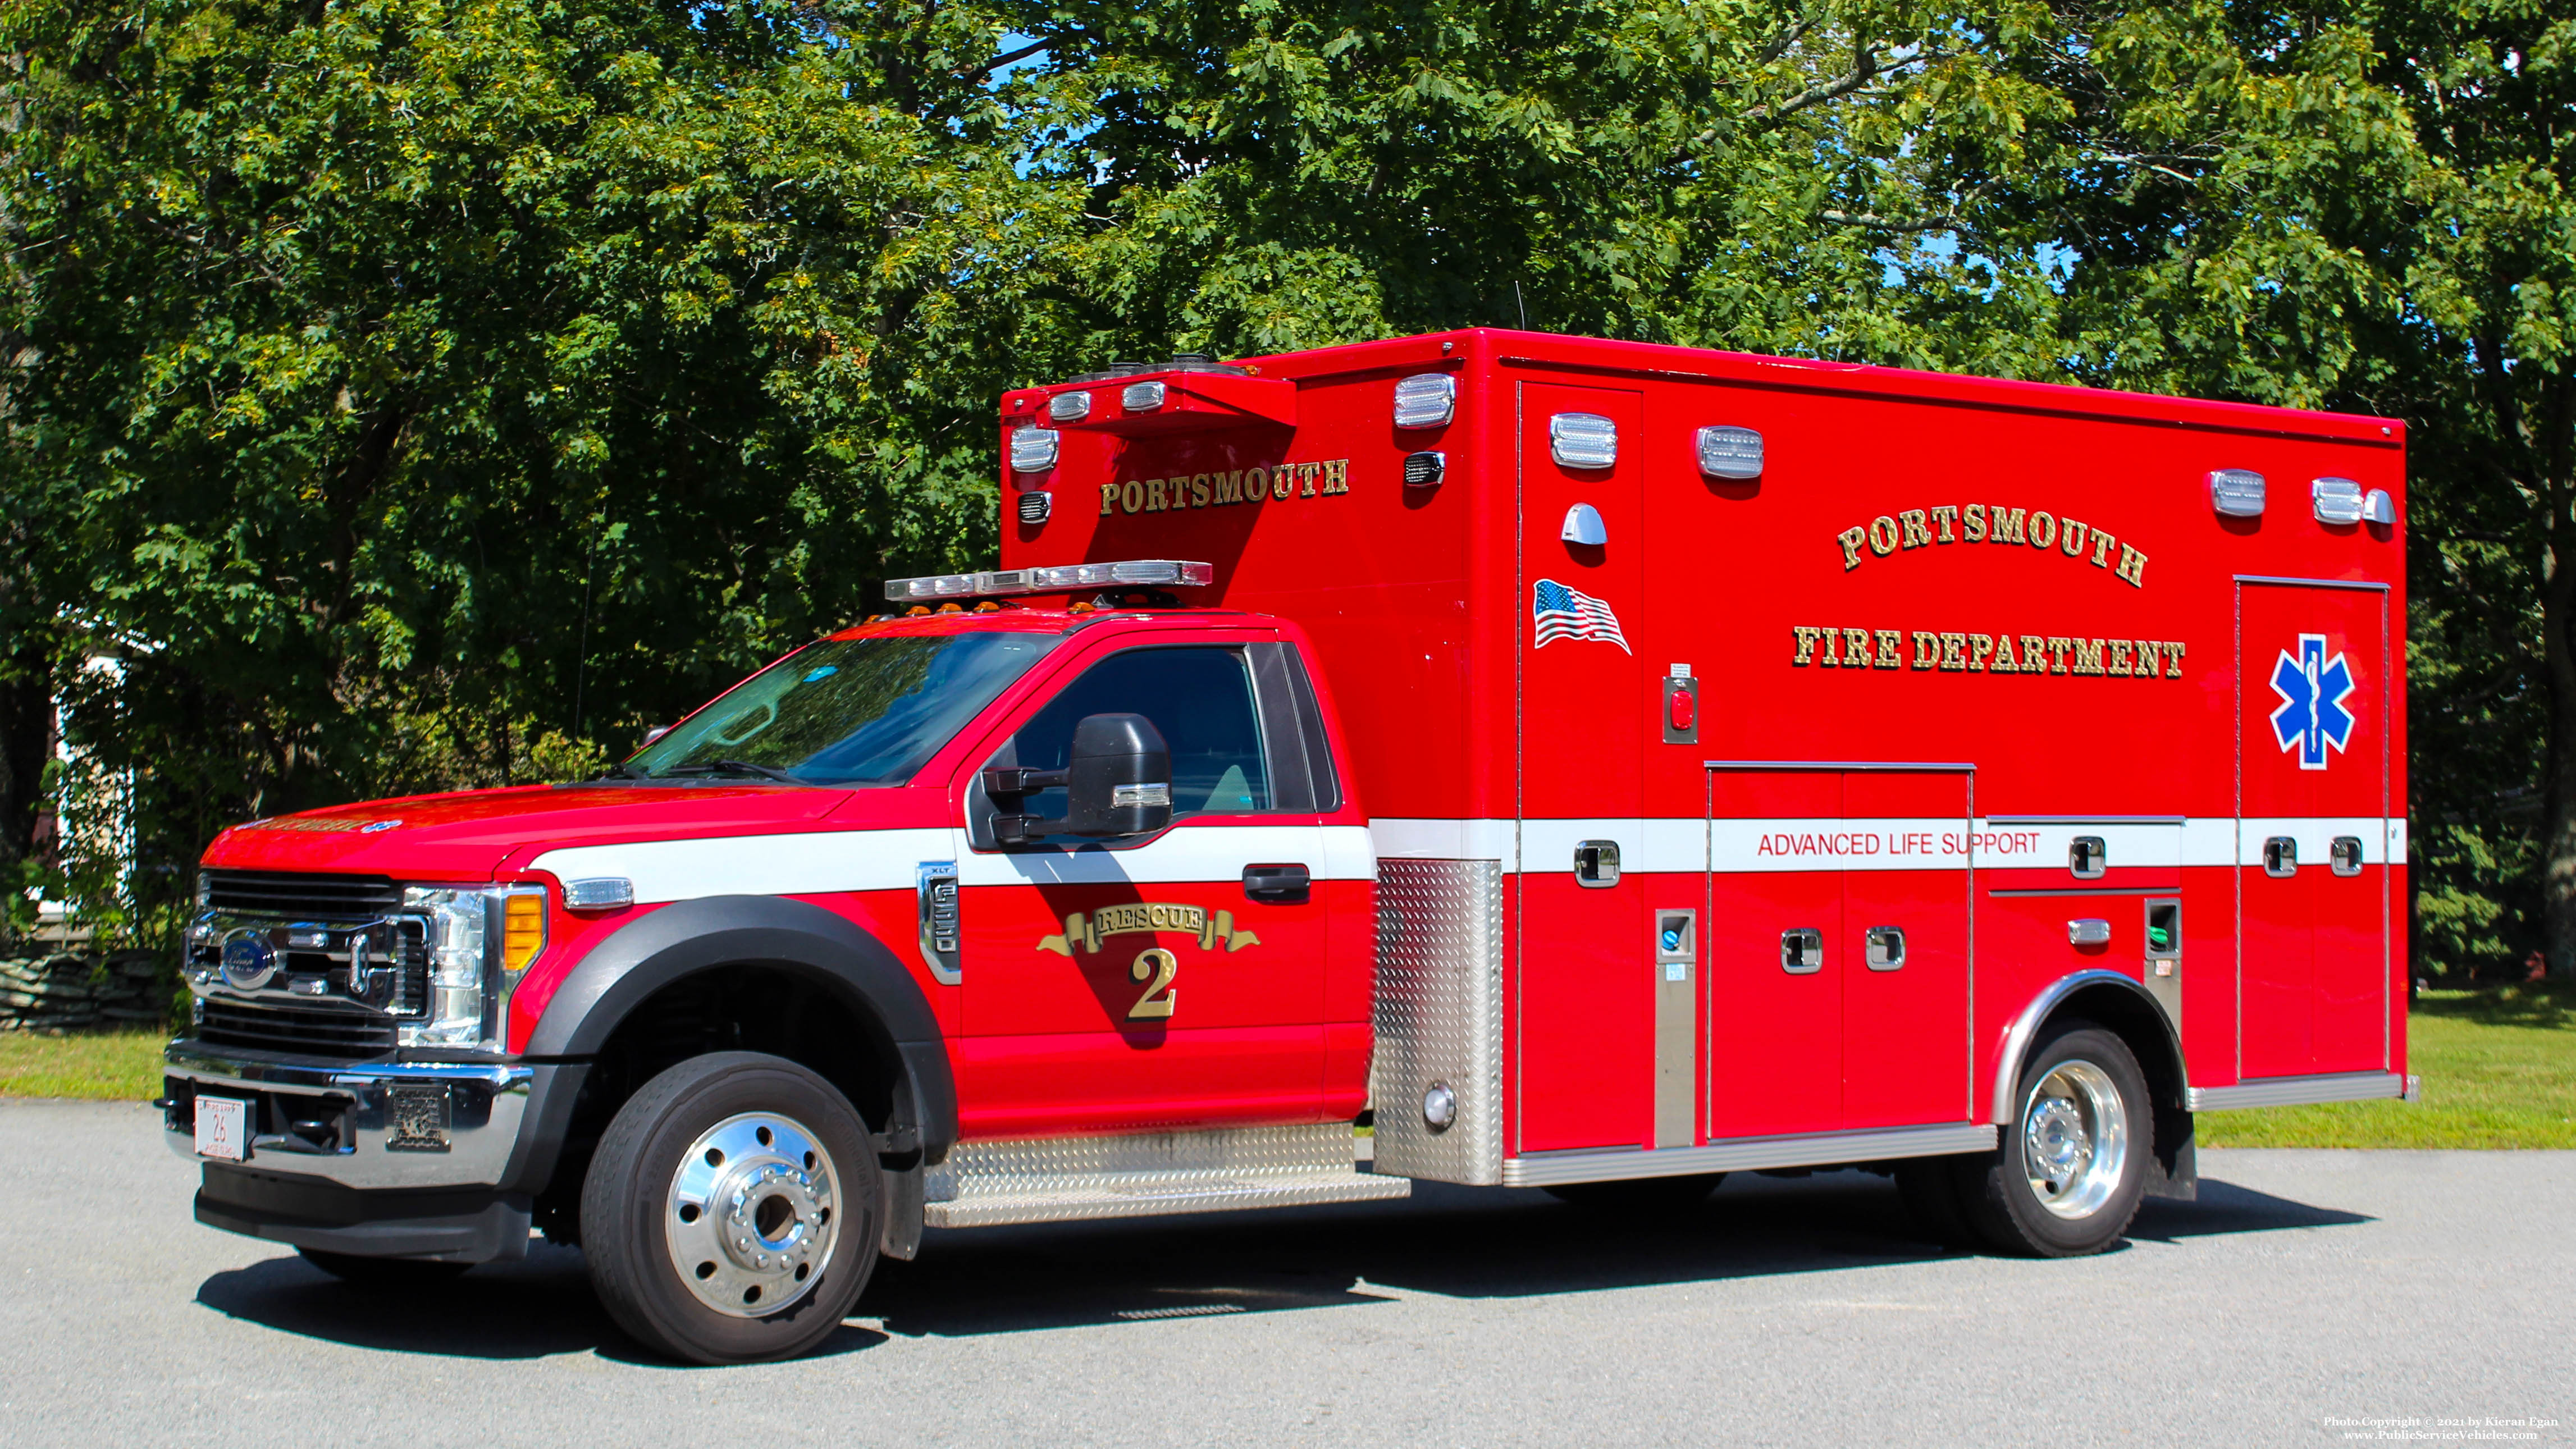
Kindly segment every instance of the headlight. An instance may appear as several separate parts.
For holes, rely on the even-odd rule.
[[[509,1034],[508,1005],[512,992],[544,946],[546,933],[545,898],[542,886],[405,889],[403,913],[427,918],[427,988],[421,1016],[399,1022],[398,1039],[402,1046],[505,1050]]]

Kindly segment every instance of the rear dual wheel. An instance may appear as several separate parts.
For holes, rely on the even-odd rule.
[[[836,1088],[798,1064],[758,1053],[726,1052],[692,1058],[658,1075],[623,1106],[600,1141],[583,1186],[582,1241],[596,1292],[615,1323],[644,1346],[678,1359],[711,1364],[787,1358],[814,1348],[841,1322],[863,1291],[877,1257],[885,1195],[872,1141],[863,1122]]]
[[[2023,1068],[2016,1116],[1994,1152],[1903,1163],[1897,1173],[1900,1194],[1926,1233],[1947,1245],[2045,1257],[2079,1256],[2099,1252],[2118,1240],[2132,1221],[2143,1196],[2152,1141],[2152,1113],[2145,1078],[2128,1046],[2114,1034],[2082,1021],[2067,1021],[2042,1038]]]

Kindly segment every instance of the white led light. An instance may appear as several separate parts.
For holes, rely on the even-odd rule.
[[[2321,522],[2334,525],[2358,524],[2364,516],[2364,493],[2358,481],[2343,477],[2327,476],[2314,479],[2312,483],[2312,499],[2315,516]]]
[[[1078,421],[1088,416],[1092,400],[1089,391],[1073,391],[1055,395],[1048,403],[1049,417],[1060,422]]]
[[[1617,453],[1616,425],[1608,417],[1583,413],[1562,413],[1551,416],[1549,427],[1551,454],[1560,466],[1589,469],[1608,468],[1615,464]]]
[[[2212,505],[2217,513],[2228,516],[2255,517],[2263,514],[2265,503],[2265,480],[2262,474],[2247,469],[2225,468],[2211,471],[2208,476]]]
[[[2393,499],[2386,489],[2373,489],[2368,492],[2363,502],[2363,517],[2368,522],[2381,525],[2392,525],[2397,521]]]
[[[1732,479],[1752,479],[1761,476],[1764,465],[1763,436],[1756,430],[1729,426],[1700,427],[1696,435],[1696,452],[1701,471],[1707,476]]]
[[[890,580],[885,587],[886,598],[894,602],[1034,593],[1118,585],[1204,586],[1212,581],[1212,566],[1204,561],[1136,560],[930,576]]]
[[[1160,381],[1147,381],[1128,385],[1121,393],[1122,407],[1129,412],[1148,412],[1161,408],[1166,400],[1166,384]]]
[[[1010,463],[1013,470],[1026,473],[1044,472],[1056,466],[1059,456],[1060,436],[1052,430],[1029,426],[1019,426],[1012,431],[1009,447]]]
[[[1400,428],[1426,428],[1446,425],[1454,417],[1455,377],[1446,373],[1410,375],[1398,381],[1394,391],[1394,425]]]

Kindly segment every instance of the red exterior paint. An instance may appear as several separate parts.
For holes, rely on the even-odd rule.
[[[1366,1103],[1375,938],[1367,879],[1321,880],[1302,903],[1249,900],[1239,863],[1283,859],[1278,832],[1375,825],[1380,851],[1427,838],[1405,822],[1444,822],[1510,851],[1504,917],[1506,1151],[1639,1146],[1655,1141],[1655,983],[1648,934],[1653,911],[1701,911],[1694,1107],[1700,1140],[1982,1120],[2012,1023],[2053,983],[2085,969],[2144,977],[2146,903],[2182,899],[2181,1033],[2191,1081],[2404,1069],[2403,857],[2380,842],[2356,874],[2336,875],[2322,859],[2284,880],[2238,863],[2237,823],[2402,818],[2405,795],[2402,541],[2379,524],[2333,527],[2312,516],[2308,480],[2327,474],[2404,499],[2400,424],[2381,420],[1499,331],[1462,332],[1251,360],[1246,377],[1171,378],[1173,403],[1156,419],[1119,412],[1118,384],[1096,384],[1091,416],[1060,428],[1060,460],[1044,475],[1004,475],[1004,568],[1140,558],[1201,560],[1215,576],[1181,606],[1099,613],[1047,605],[912,616],[859,626],[884,633],[1034,630],[1063,638],[906,786],[511,789],[373,803],[225,832],[207,865],[387,874],[407,881],[541,880],[556,888],[549,945],[513,999],[512,1048],[522,1047],[566,974],[601,938],[651,907],[567,914],[556,881],[533,864],[554,849],[868,830],[958,830],[974,776],[1013,731],[1085,667],[1122,648],[1283,640],[1298,647],[1321,695],[1342,802],[1331,814],[1196,817],[1131,850],[1194,849],[1199,874],[1146,885],[1049,883],[979,875],[964,890],[964,986],[941,986],[919,958],[910,889],[805,895],[884,940],[911,968],[946,1031],[970,1138],[1348,1118]],[[2350,739],[2322,767],[2303,769],[2272,733],[2276,661],[2318,646],[2353,673]],[[1162,928],[1071,940],[1066,917],[1154,905],[1227,912],[1246,944]],[[1539,640],[1532,600],[1544,584],[1615,613],[1621,637]],[[1612,420],[1617,456],[1601,468],[1553,462],[1551,418],[1579,412]],[[1729,425],[1761,434],[1761,477],[1733,482],[1702,473],[1698,429]],[[1455,380],[1455,417],[1436,428],[1397,429],[1391,394],[1411,374]],[[2213,512],[2206,475],[2246,467],[2269,480],[2260,519]],[[1576,837],[1614,840],[1624,876],[1605,889],[1576,882],[1567,854]],[[2068,833],[2099,828],[2122,842],[2099,878],[2077,878],[2060,856]],[[1176,960],[1170,1017],[1139,1016],[1141,952]],[[1083,385],[1022,389],[1003,399],[1002,429],[1042,424],[1047,398]],[[1824,940],[1816,970],[1784,971],[1781,932],[1813,928]],[[1863,958],[1867,931],[1905,933],[1903,966],[1874,972]],[[1437,451],[1446,468],[1436,487],[1407,487],[1408,454]],[[1008,505],[1024,487],[1051,494],[1051,516],[1029,525]],[[1568,509],[1586,505],[1605,543],[1567,543]],[[2071,922],[2108,921],[2107,944],[2074,945]],[[1262,502],[1222,501],[1262,469]],[[1667,707],[1664,681],[1676,665],[1694,681]]]

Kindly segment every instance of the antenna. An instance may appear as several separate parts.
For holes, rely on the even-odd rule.
[[[1520,280],[1516,278],[1514,284],[1515,299],[1519,314],[1520,328],[1526,332],[1529,328],[1525,300],[1522,295],[1522,289]]]

